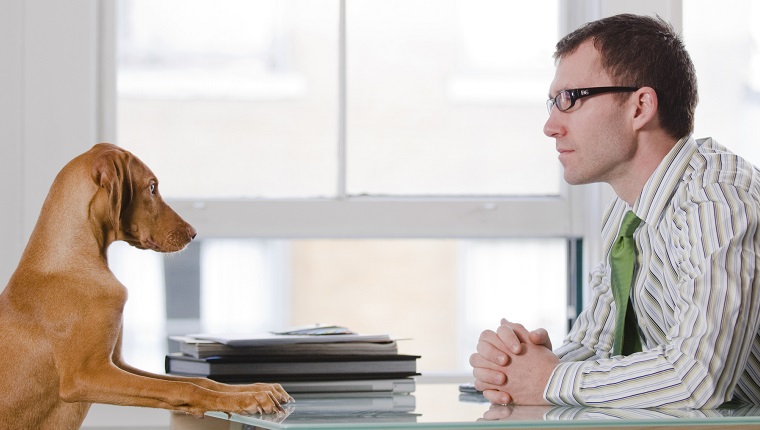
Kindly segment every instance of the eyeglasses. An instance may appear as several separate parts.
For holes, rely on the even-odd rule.
[[[548,111],[550,114],[555,105],[559,111],[565,111],[573,107],[575,103],[578,99],[598,94],[607,93],[630,92],[636,91],[640,88],[630,87],[619,87],[614,86],[610,87],[604,87],[584,88],[564,90],[560,91],[554,98],[549,98],[546,103]]]

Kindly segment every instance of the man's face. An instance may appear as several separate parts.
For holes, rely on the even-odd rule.
[[[636,148],[628,117],[630,110],[630,103],[620,104],[615,94],[605,93],[578,99],[573,107],[564,112],[554,107],[544,127],[544,134],[555,139],[559,159],[564,169],[564,178],[570,184],[583,184],[595,182],[605,182],[613,184],[617,181],[626,180],[626,175],[631,167],[629,162]],[[551,84],[549,95],[553,98],[559,91],[563,90],[617,85],[600,66],[600,55],[591,42],[587,41],[578,47],[576,51],[560,60],[557,66],[554,79]]]

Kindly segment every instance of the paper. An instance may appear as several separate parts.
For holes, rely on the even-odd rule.
[[[356,334],[344,334],[304,335],[286,335],[271,333],[263,333],[259,334],[192,334],[187,336],[198,339],[209,340],[232,346],[267,345],[295,343],[346,342],[383,342],[394,340],[387,334],[374,335]]]
[[[357,334],[344,326],[315,324],[306,326],[299,327],[277,332],[273,331],[272,334],[283,335],[345,335],[347,334],[352,335]]]

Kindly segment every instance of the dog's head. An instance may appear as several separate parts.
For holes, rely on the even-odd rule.
[[[115,145],[100,143],[89,150],[93,153],[92,174],[93,179],[100,188],[99,193],[104,193],[107,197],[107,212],[108,224],[114,233],[116,240],[123,240],[139,249],[150,249],[160,252],[174,252],[182,250],[196,235],[194,228],[186,222],[164,202],[159,192],[157,178],[147,166],[131,153]]]

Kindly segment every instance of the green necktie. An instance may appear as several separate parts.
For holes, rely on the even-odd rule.
[[[628,355],[632,353],[641,351],[641,344],[638,332],[638,325],[632,305],[629,299],[636,257],[636,249],[633,237],[633,233],[642,221],[631,211],[627,211],[621,224],[619,235],[610,253],[611,275],[611,283],[613,295],[617,311],[615,326],[613,349],[613,355]]]

